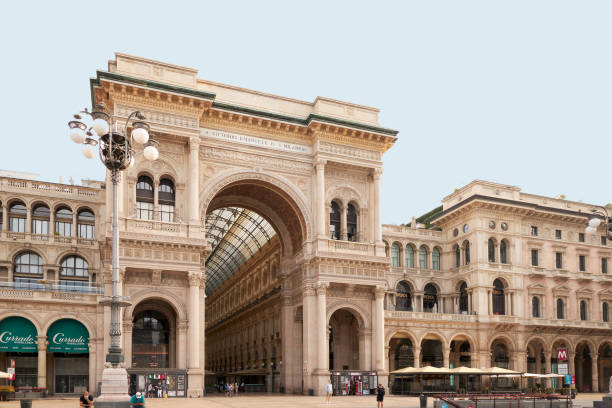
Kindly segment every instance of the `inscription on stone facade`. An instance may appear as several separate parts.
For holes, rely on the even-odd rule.
[[[232,143],[244,144],[246,145],[271,149],[286,152],[310,155],[312,152],[312,148],[306,145],[274,140],[252,136],[239,134],[223,131],[211,129],[201,129],[201,136]]]

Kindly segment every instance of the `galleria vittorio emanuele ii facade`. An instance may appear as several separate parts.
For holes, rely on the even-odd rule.
[[[403,226],[380,224],[380,187],[384,153],[393,146],[399,132],[380,126],[377,109],[320,97],[310,103],[199,79],[196,70],[118,53],[91,81],[92,102],[104,102],[121,121],[135,108],[144,113],[159,144],[159,158],[152,163],[142,159],[122,173],[119,188],[120,290],[132,303],[121,311],[122,345],[133,392],[165,380],[169,397],[200,396],[222,381],[244,382],[246,390],[319,395],[330,378],[336,389],[359,394],[381,383],[398,390],[393,370],[405,367],[503,367],[523,372],[575,374],[578,391],[604,390],[612,373],[612,276],[608,271],[612,250],[603,223],[595,234],[584,234],[595,205],[524,193],[517,187],[477,180],[453,192],[440,191],[443,205]],[[111,288],[111,201],[108,175],[77,185],[43,182],[25,173],[8,173],[0,178],[0,366],[15,361],[16,385],[46,388],[50,394],[66,394],[98,389],[109,342],[110,313],[99,301]]]

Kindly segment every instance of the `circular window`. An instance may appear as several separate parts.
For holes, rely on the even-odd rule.
[[[491,229],[495,229],[496,225],[497,224],[493,221],[490,221],[489,224],[489,228]]]
[[[504,222],[502,222],[501,225],[500,224],[502,230],[506,231],[508,228],[508,224]]]
[[[463,232],[466,233],[468,232],[469,228],[468,224],[465,224],[463,227]]]
[[[457,228],[456,227],[453,231],[453,236],[457,237],[455,236],[457,236],[459,232]]]

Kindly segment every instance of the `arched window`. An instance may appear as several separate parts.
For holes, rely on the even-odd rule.
[[[602,320],[605,322],[609,322],[609,306],[607,302],[604,302],[602,306]]]
[[[356,242],[358,241],[357,226],[357,210],[353,204],[348,204],[347,211],[347,218],[346,222],[347,224],[347,237],[348,241]]]
[[[580,319],[584,321],[587,320],[587,305],[586,301],[582,300],[581,302],[580,300]]]
[[[509,369],[509,361],[510,361],[507,347],[504,344],[498,343],[494,346],[493,353],[494,366],[502,368]]]
[[[419,249],[419,268],[422,269],[427,269],[427,249],[423,244]]]
[[[136,200],[137,218],[144,220],[153,220],[153,215],[154,199],[153,182],[151,178],[144,175],[138,176],[138,181],[136,187]]]
[[[440,270],[440,251],[437,247],[433,249],[432,254],[432,269],[436,270]]]
[[[60,265],[60,276],[65,277],[88,278],[89,274],[88,269],[88,263],[84,259],[79,256],[72,255],[63,259]]]
[[[507,245],[506,240],[502,240],[500,244],[500,262],[503,264],[507,264]]]
[[[405,252],[405,266],[409,268],[414,268],[414,248],[410,245],[406,245]]]
[[[391,251],[391,261],[392,267],[400,267],[400,256],[401,250],[399,245],[396,241],[392,244]]]
[[[459,245],[455,245],[455,259],[456,267],[460,267],[461,265],[461,253]]]
[[[81,256],[72,255],[64,258],[60,264],[60,290],[70,292],[86,292],[89,287],[89,265]]]
[[[464,255],[465,265],[471,264],[470,263],[470,246],[469,241],[466,241],[464,244]]]
[[[491,238],[489,238],[488,243],[488,258],[489,262],[495,262],[495,243],[493,239]]]
[[[161,368],[169,368],[170,324],[167,317],[158,311],[150,310],[140,312],[136,315],[133,322],[132,337],[132,363],[134,368],[148,368],[152,367]],[[229,364],[226,359],[224,365],[227,369]]]
[[[159,207],[160,221],[165,222],[174,222],[175,204],[175,190],[174,183],[170,179],[164,178],[160,180],[158,191],[158,203]]]
[[[55,213],[55,235],[66,237],[72,236],[72,211],[69,207],[62,206],[57,209]]]
[[[535,295],[532,299],[532,317],[539,318],[540,316],[540,299],[536,296]]]
[[[396,295],[396,310],[401,311],[412,311],[412,305],[411,292],[410,285],[406,282],[403,281],[398,283],[396,290],[397,294]]]
[[[84,209],[78,212],[77,219],[77,226],[78,238],[90,239],[94,239],[95,235],[95,216],[90,210]]]
[[[21,202],[15,202],[10,206],[9,211],[9,230],[13,232],[26,232],[26,225],[27,209],[25,205]]]
[[[562,299],[560,298],[558,298],[556,303],[557,309],[557,318],[560,319],[564,319],[564,303]]]
[[[33,252],[25,252],[17,256],[14,261],[14,274],[35,275],[43,275],[43,267],[42,269],[43,262],[41,257],[37,254]]]
[[[466,282],[462,282],[459,287],[459,309],[460,313],[468,313],[469,311],[469,299]]]
[[[48,206],[44,204],[38,204],[34,209],[32,215],[32,234],[45,235],[49,234],[50,211]]]
[[[505,296],[504,285],[500,279],[496,279],[493,283],[492,304],[493,302],[493,314],[498,315],[505,315]]]
[[[433,284],[429,283],[424,287],[423,304],[423,312],[438,313],[437,294],[437,288]]]
[[[329,223],[330,239],[339,240],[341,235],[341,213],[339,205],[334,201],[332,201],[330,207],[330,225]]]

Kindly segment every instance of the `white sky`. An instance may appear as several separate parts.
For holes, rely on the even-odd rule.
[[[564,193],[568,199],[597,203],[612,202],[610,174],[610,121],[612,109],[612,1],[458,1],[244,1],[173,1],[110,2],[6,2],[0,13],[1,56],[0,67],[0,114],[3,130],[0,139],[0,168],[37,173],[46,181],[104,177],[100,162],[82,158],[79,147],[69,141],[66,124],[72,113],[90,104],[89,80],[118,51],[196,68],[202,78],[310,101],[320,95],[381,108],[380,125],[400,130],[398,143],[384,156],[382,219],[384,223],[404,223],[438,205],[443,196],[477,178],[519,186],[526,192],[553,196]]]

